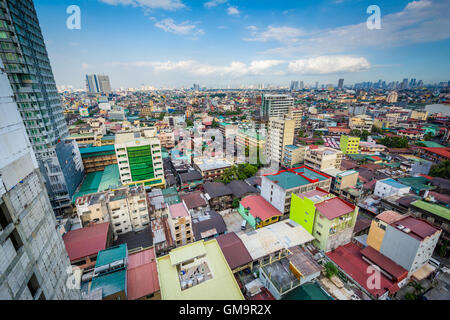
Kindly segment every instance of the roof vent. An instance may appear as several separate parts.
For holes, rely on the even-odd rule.
[[[400,230],[403,230],[405,227],[403,225],[399,225],[396,227]]]
[[[411,230],[409,228],[405,228],[402,230],[406,233],[409,233]]]

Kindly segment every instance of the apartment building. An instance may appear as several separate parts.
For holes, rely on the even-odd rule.
[[[156,129],[152,128],[139,129],[141,130],[120,132],[116,134],[115,143],[115,148],[120,175],[121,182],[125,185],[133,185],[142,184],[149,187],[164,187],[165,183],[161,147],[161,143],[157,136]]]
[[[236,136],[236,144],[244,147],[248,147],[251,150],[255,150],[257,152],[256,150],[264,150],[265,146],[266,139],[265,134],[255,129],[239,129]]]
[[[378,180],[375,185],[374,194],[380,197],[384,198],[389,197],[395,195],[402,196],[408,193],[410,193],[409,192],[411,188],[396,181],[391,178],[386,178],[388,179]]]
[[[322,171],[331,177],[332,177],[331,191],[336,194],[341,195],[344,190],[350,188],[355,188],[357,184],[359,176],[359,172],[355,170],[341,170],[339,169],[332,168]]]
[[[428,111],[417,111],[413,110],[411,113],[410,118],[415,119],[421,121],[427,121],[428,115]]]
[[[363,154],[369,154],[371,155],[383,152],[386,150],[386,146],[372,142],[368,142],[360,141],[359,148],[360,146],[360,153]]]
[[[226,159],[210,159],[196,158],[193,165],[195,169],[200,172],[204,181],[213,181],[222,176],[226,169],[230,168],[234,165]]]
[[[114,235],[122,234],[132,231],[140,231],[150,224],[150,219],[146,194],[145,189],[141,186],[136,187],[126,187],[108,192],[96,193],[77,198],[75,203],[77,210],[78,217],[84,226],[106,222],[110,221]]]
[[[171,149],[175,147],[175,139],[174,134],[171,130],[170,132],[167,131],[163,131],[159,133],[158,137],[161,143],[161,146],[162,148]]]
[[[302,226],[311,234],[316,238],[313,242],[318,248],[327,252],[332,250],[351,241],[358,213],[359,208],[340,198],[319,188],[298,195],[292,194],[290,219],[298,223]]]
[[[223,122],[219,123],[219,130],[223,137],[223,139],[225,139],[229,137],[236,136],[238,132],[238,125],[231,124],[231,123],[230,123]]]
[[[264,175],[262,178],[261,187],[261,196],[278,210],[286,215],[289,213],[291,202],[292,193],[298,194],[313,190],[319,187],[327,192],[330,191],[331,183],[331,177],[306,166],[302,166],[302,167],[284,170],[271,174]]]
[[[371,131],[374,123],[372,118],[368,116],[364,115],[358,115],[360,116],[356,116],[349,119],[349,128],[352,130],[356,130],[372,132]]]
[[[335,168],[336,169],[340,169],[342,161],[343,155],[341,151],[328,147],[321,147],[311,146],[306,149],[304,164],[316,170],[323,171],[327,169]]]
[[[294,140],[295,124],[295,120],[291,119],[270,118],[269,120],[267,141],[266,146],[266,152],[267,160],[275,164],[281,164],[283,161],[285,146],[293,144]]]
[[[288,112],[287,117],[288,117],[295,120],[295,130],[296,132],[300,130],[302,126],[303,110],[300,108],[291,107]]]
[[[359,153],[359,149],[360,139],[359,137],[352,137],[345,135],[341,135],[340,140],[340,148],[343,154],[355,154]]]
[[[194,234],[192,228],[192,220],[188,210],[184,202],[180,202],[182,203],[173,204],[169,206],[168,222],[171,234],[177,246],[182,246],[192,242],[194,242]]]
[[[368,245],[407,270],[410,276],[427,264],[433,253],[442,231],[432,225],[427,221],[410,216],[402,215],[392,211],[385,211],[377,216],[376,219],[372,221],[367,240]]]
[[[282,119],[289,111],[289,109],[294,107],[294,98],[288,95],[278,94],[280,95],[269,94],[265,94],[262,96],[262,100],[260,114],[262,117],[269,118],[274,117]]]
[[[293,168],[304,162],[305,158],[305,155],[307,147],[306,146],[290,145],[286,145],[284,149],[284,152],[282,165],[287,168]]]
[[[0,60],[0,110],[2,114],[0,118],[0,292],[0,300],[48,300],[81,299],[80,291],[76,289],[69,289],[66,285],[71,269],[69,258],[60,234],[56,228],[56,221],[38,164],[17,105],[13,99],[13,92],[3,69],[3,65]],[[8,8],[5,2],[1,2],[4,10]],[[32,2],[27,0],[26,4],[32,7]]]

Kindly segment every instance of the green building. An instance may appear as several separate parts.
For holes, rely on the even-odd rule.
[[[344,155],[345,154],[355,154],[359,153],[359,148],[360,138],[358,137],[352,137],[344,135],[341,135],[340,142],[340,148]]]
[[[326,252],[334,249],[351,241],[356,220],[358,213],[358,208],[346,201],[336,196],[321,189],[317,189],[298,195],[292,194],[291,205],[290,219],[299,224],[315,237],[314,245]]]

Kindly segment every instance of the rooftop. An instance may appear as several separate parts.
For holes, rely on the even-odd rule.
[[[391,224],[404,218],[406,216],[391,210],[387,210],[389,211],[385,211],[377,215],[376,218],[388,224]]]
[[[125,259],[127,256],[127,245],[125,244],[120,244],[122,245],[112,247],[101,251],[98,254],[95,267],[97,268],[117,261]]]
[[[249,210],[249,212],[253,217],[257,217],[264,221],[273,217],[284,215],[274,207],[261,196],[259,195],[251,195],[253,196],[248,196],[242,199],[240,203],[244,208]]]
[[[277,184],[284,189],[287,190],[309,184],[330,179],[330,177],[323,173],[317,171],[306,166],[298,167],[298,168],[283,170],[273,174],[264,175],[264,177],[272,181]]]
[[[419,219],[411,216],[406,217],[390,225],[393,227],[401,230],[401,231],[418,240],[421,241],[426,238],[433,235],[441,230],[428,223],[426,220]]]
[[[102,296],[103,298],[122,291],[125,291],[126,285],[126,275],[127,271],[124,269],[117,271],[98,276],[93,278],[91,287],[89,292],[92,292],[98,289],[102,289]]]
[[[172,250],[170,254],[157,259],[159,281],[161,289],[161,298],[164,300],[243,300],[244,298],[241,291],[225,258],[219,246],[218,242],[214,239],[209,241],[200,241]],[[198,259],[207,264],[210,278],[193,286],[182,290],[178,268],[183,267],[182,263]]]
[[[252,258],[249,253],[242,241],[237,235],[236,233],[232,232],[230,233],[224,234],[217,237],[216,239],[229,265],[232,270],[245,265],[252,262]]]
[[[127,278],[127,292],[128,300],[134,300],[159,291],[159,285],[155,251],[154,252],[154,247],[146,250],[129,255],[128,261]]]
[[[69,258],[71,262],[89,256],[96,255],[100,251],[106,249],[108,237],[109,222],[105,222],[100,224],[67,232],[63,237],[63,238]]]
[[[450,209],[440,205],[431,203],[430,202],[426,202],[422,200],[418,200],[410,204],[414,206],[423,210],[431,213],[447,220],[447,221],[450,220]]]
[[[392,187],[399,189],[407,188],[409,187],[405,185],[398,182],[391,178],[386,178],[388,179],[380,180],[377,182],[382,182],[391,186]]]
[[[188,217],[189,215],[189,213],[183,203],[176,203],[178,204],[173,204],[169,206],[169,211],[170,215],[173,219],[183,217]]]
[[[317,210],[327,218],[327,219],[332,220],[336,218],[344,215],[354,211],[356,207],[352,205],[344,200],[343,200],[338,197],[334,197],[334,198],[321,202],[315,205]]]

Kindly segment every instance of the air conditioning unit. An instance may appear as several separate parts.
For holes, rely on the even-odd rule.
[[[403,230],[405,227],[401,225],[399,225],[396,227],[400,230]]]

